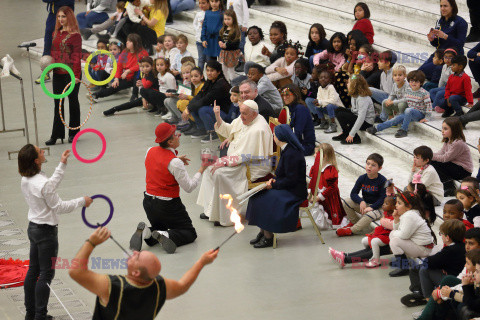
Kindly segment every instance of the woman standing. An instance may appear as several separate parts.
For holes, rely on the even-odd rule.
[[[440,9],[441,17],[437,22],[434,28],[431,29],[427,36],[428,40],[433,47],[440,49],[455,48],[459,55],[463,55],[468,25],[466,21],[462,17],[458,16],[458,8],[455,0],[440,0]],[[436,67],[433,63],[434,54],[432,54],[424,64],[418,69],[425,73],[427,79],[433,81],[431,79]]]
[[[47,319],[47,308],[50,291],[49,286],[54,277],[55,271],[51,263],[56,259],[58,251],[58,215],[71,212],[77,208],[83,206],[87,207],[92,203],[92,199],[87,196],[67,201],[63,201],[55,191],[63,177],[70,152],[70,149],[63,152],[60,163],[55,170],[54,174],[49,178],[41,171],[42,165],[45,161],[44,150],[31,144],[26,144],[18,153],[18,169],[21,176],[21,190],[29,207],[28,216],[29,223],[27,232],[30,243],[30,262],[24,285],[26,314],[25,319]]]
[[[78,24],[72,9],[66,5],[57,10],[57,18],[53,37],[51,53],[53,59],[53,63],[61,63],[65,64],[71,68],[75,76],[74,90],[68,95],[70,116],[69,123],[69,127],[78,127],[80,124],[80,107],[78,97],[81,75],[82,40],[79,31]],[[54,111],[54,119],[51,138],[44,143],[47,145],[54,145],[57,139],[61,139],[62,143],[65,136],[65,127],[61,120],[59,113],[59,105],[60,99],[54,99],[55,110]],[[53,78],[52,85],[54,94],[61,94],[67,85],[71,81],[71,77],[65,69],[55,68],[53,74]],[[68,141],[72,142],[79,130],[71,130],[70,128],[69,133]],[[64,114],[64,103],[62,106],[62,114]]]
[[[303,155],[304,151],[302,145],[288,125],[283,124],[275,127],[274,134],[274,140],[277,146],[281,147],[281,156],[275,174],[275,179],[270,179],[267,183],[266,191],[260,192],[249,199],[246,215],[250,225],[256,225],[261,229],[256,238],[250,241],[254,248],[260,248],[271,247],[273,244],[273,233],[283,233],[296,231],[299,214],[299,206],[307,197],[307,188],[305,175],[306,169],[305,159]]]

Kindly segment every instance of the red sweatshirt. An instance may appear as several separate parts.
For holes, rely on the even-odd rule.
[[[147,50],[142,50],[137,54],[129,52],[125,49],[120,56],[117,62],[117,69],[115,77],[120,79],[124,71],[129,70],[131,72],[127,75],[126,80],[131,80],[134,76],[135,72],[139,71],[139,61],[144,57],[148,56]]]
[[[468,104],[473,104],[473,98],[471,80],[469,76],[463,71],[460,75],[452,74],[449,77],[445,89],[445,99],[447,99],[453,95],[458,95],[462,96],[466,98]]]
[[[80,79],[82,74],[81,71],[82,45],[82,39],[80,33],[69,33],[65,31],[59,31],[53,34],[54,37],[52,41],[51,55],[53,59],[53,63],[62,63],[68,65],[74,71],[75,78]],[[53,71],[58,74],[69,74],[65,69],[57,68]]]
[[[369,19],[361,19],[356,21],[352,30],[360,30],[365,36],[368,40],[370,44],[374,44],[374,30],[372,25]]]

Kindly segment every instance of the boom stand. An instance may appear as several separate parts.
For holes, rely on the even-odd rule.
[[[21,90],[23,109],[25,128],[17,129],[12,129],[6,130],[5,119],[3,97],[1,83],[1,78],[0,81],[0,109],[2,121],[2,130],[0,130],[0,133],[14,132],[18,131],[22,131],[24,136],[26,136],[27,142],[28,144],[29,142],[29,135],[27,118],[26,109],[24,89],[23,80],[21,77],[13,73],[11,73],[12,76],[20,81],[21,86]],[[11,158],[11,154],[16,153],[18,153],[18,151],[8,151],[8,156],[10,160]],[[0,68],[3,69],[3,65],[0,64]]]

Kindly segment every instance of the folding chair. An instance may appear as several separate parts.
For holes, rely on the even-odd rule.
[[[317,197],[318,193],[318,189],[320,181],[321,172],[323,164],[323,150],[320,149],[320,160],[319,162],[317,178],[315,186],[315,190],[313,196],[311,195],[310,202],[308,199],[306,204],[303,202],[299,209],[300,211],[300,218],[309,218],[316,233],[322,244],[325,244],[322,235],[315,222],[311,213],[311,209],[314,207]],[[273,248],[275,249],[277,246],[277,235],[278,234],[274,233],[273,238]],[[302,217],[301,214],[303,212],[307,213],[307,217]]]

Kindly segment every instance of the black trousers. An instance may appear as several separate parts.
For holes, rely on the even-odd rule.
[[[197,235],[187,211],[180,198],[174,198],[168,201],[154,198],[145,194],[144,196],[143,205],[149,221],[151,225],[151,231],[157,230],[160,231],[167,231],[171,240],[178,246],[181,246],[193,242],[197,237]],[[154,245],[158,242],[152,238],[145,241],[150,246]]]
[[[438,174],[440,179],[443,183],[447,182],[451,180],[461,180],[468,176],[471,176],[472,173],[467,171],[462,167],[458,165],[451,162],[444,162],[432,161],[431,164],[434,167]]]
[[[476,34],[480,34],[480,2],[477,0],[467,0],[467,5],[469,9],[470,18],[472,26],[470,32]]]
[[[58,228],[55,226],[45,225],[41,225],[30,222],[28,226],[27,232],[30,243],[30,263],[24,284],[25,306],[26,307],[27,317],[37,320],[42,320],[46,319],[48,302],[50,293],[50,290],[46,283],[51,284],[55,274],[54,264],[58,253]]]
[[[464,126],[470,122],[480,120],[480,102],[477,102],[467,113],[459,117],[460,120]],[[472,72],[473,74],[473,71],[471,67]],[[480,77],[479,75],[479,79],[480,81]]]
[[[122,90],[132,87],[134,87],[134,90],[133,94],[137,93],[138,95],[138,87],[134,86],[134,81],[135,77],[131,80],[119,79],[119,85],[115,88],[114,88],[110,86],[103,87],[98,91],[94,94],[95,97],[100,98],[109,96],[114,94]]]
[[[127,20],[122,28],[118,33],[118,39],[125,43],[127,38],[129,34],[134,33],[138,34],[142,40],[143,48],[147,48],[151,47],[157,43],[157,36],[155,31],[147,26],[142,25],[139,23],[135,23],[128,19]]]
[[[164,93],[151,89],[140,88],[140,95],[150,103],[159,109],[165,108],[164,103],[165,98],[166,100],[166,96]]]
[[[115,111],[121,111],[130,109],[135,107],[142,106],[142,100],[141,98],[137,98],[137,99],[124,103],[118,106],[114,107]]]
[[[343,133],[348,134],[355,123],[358,117],[358,116],[353,113],[350,109],[342,108],[338,108],[336,109],[335,110],[335,115],[337,119],[340,124]],[[360,128],[360,130],[365,130],[370,127],[373,126],[365,121],[364,122]],[[355,136],[359,138],[358,134]]]
[[[75,87],[68,97],[69,105],[69,127],[78,127],[80,124],[80,106],[78,98],[80,83],[75,85]],[[59,109],[60,99],[54,99],[54,118],[52,130],[51,138],[56,139],[61,138],[61,139],[65,138],[65,127],[60,118]],[[53,77],[52,84],[54,94],[61,94],[64,89],[71,79],[69,74],[59,74],[53,73]],[[69,130],[69,136],[74,137],[79,131],[79,129],[75,130]],[[63,99],[62,104],[62,115],[65,121],[66,117],[64,111],[65,99]]]
[[[345,254],[345,257],[344,262],[348,264],[353,262],[351,261],[355,259],[355,262],[363,262],[363,261],[371,259],[373,257],[373,253],[370,247],[365,249],[354,252]],[[391,254],[390,247],[387,245],[388,246],[384,246],[380,247],[380,255],[382,256]]]

